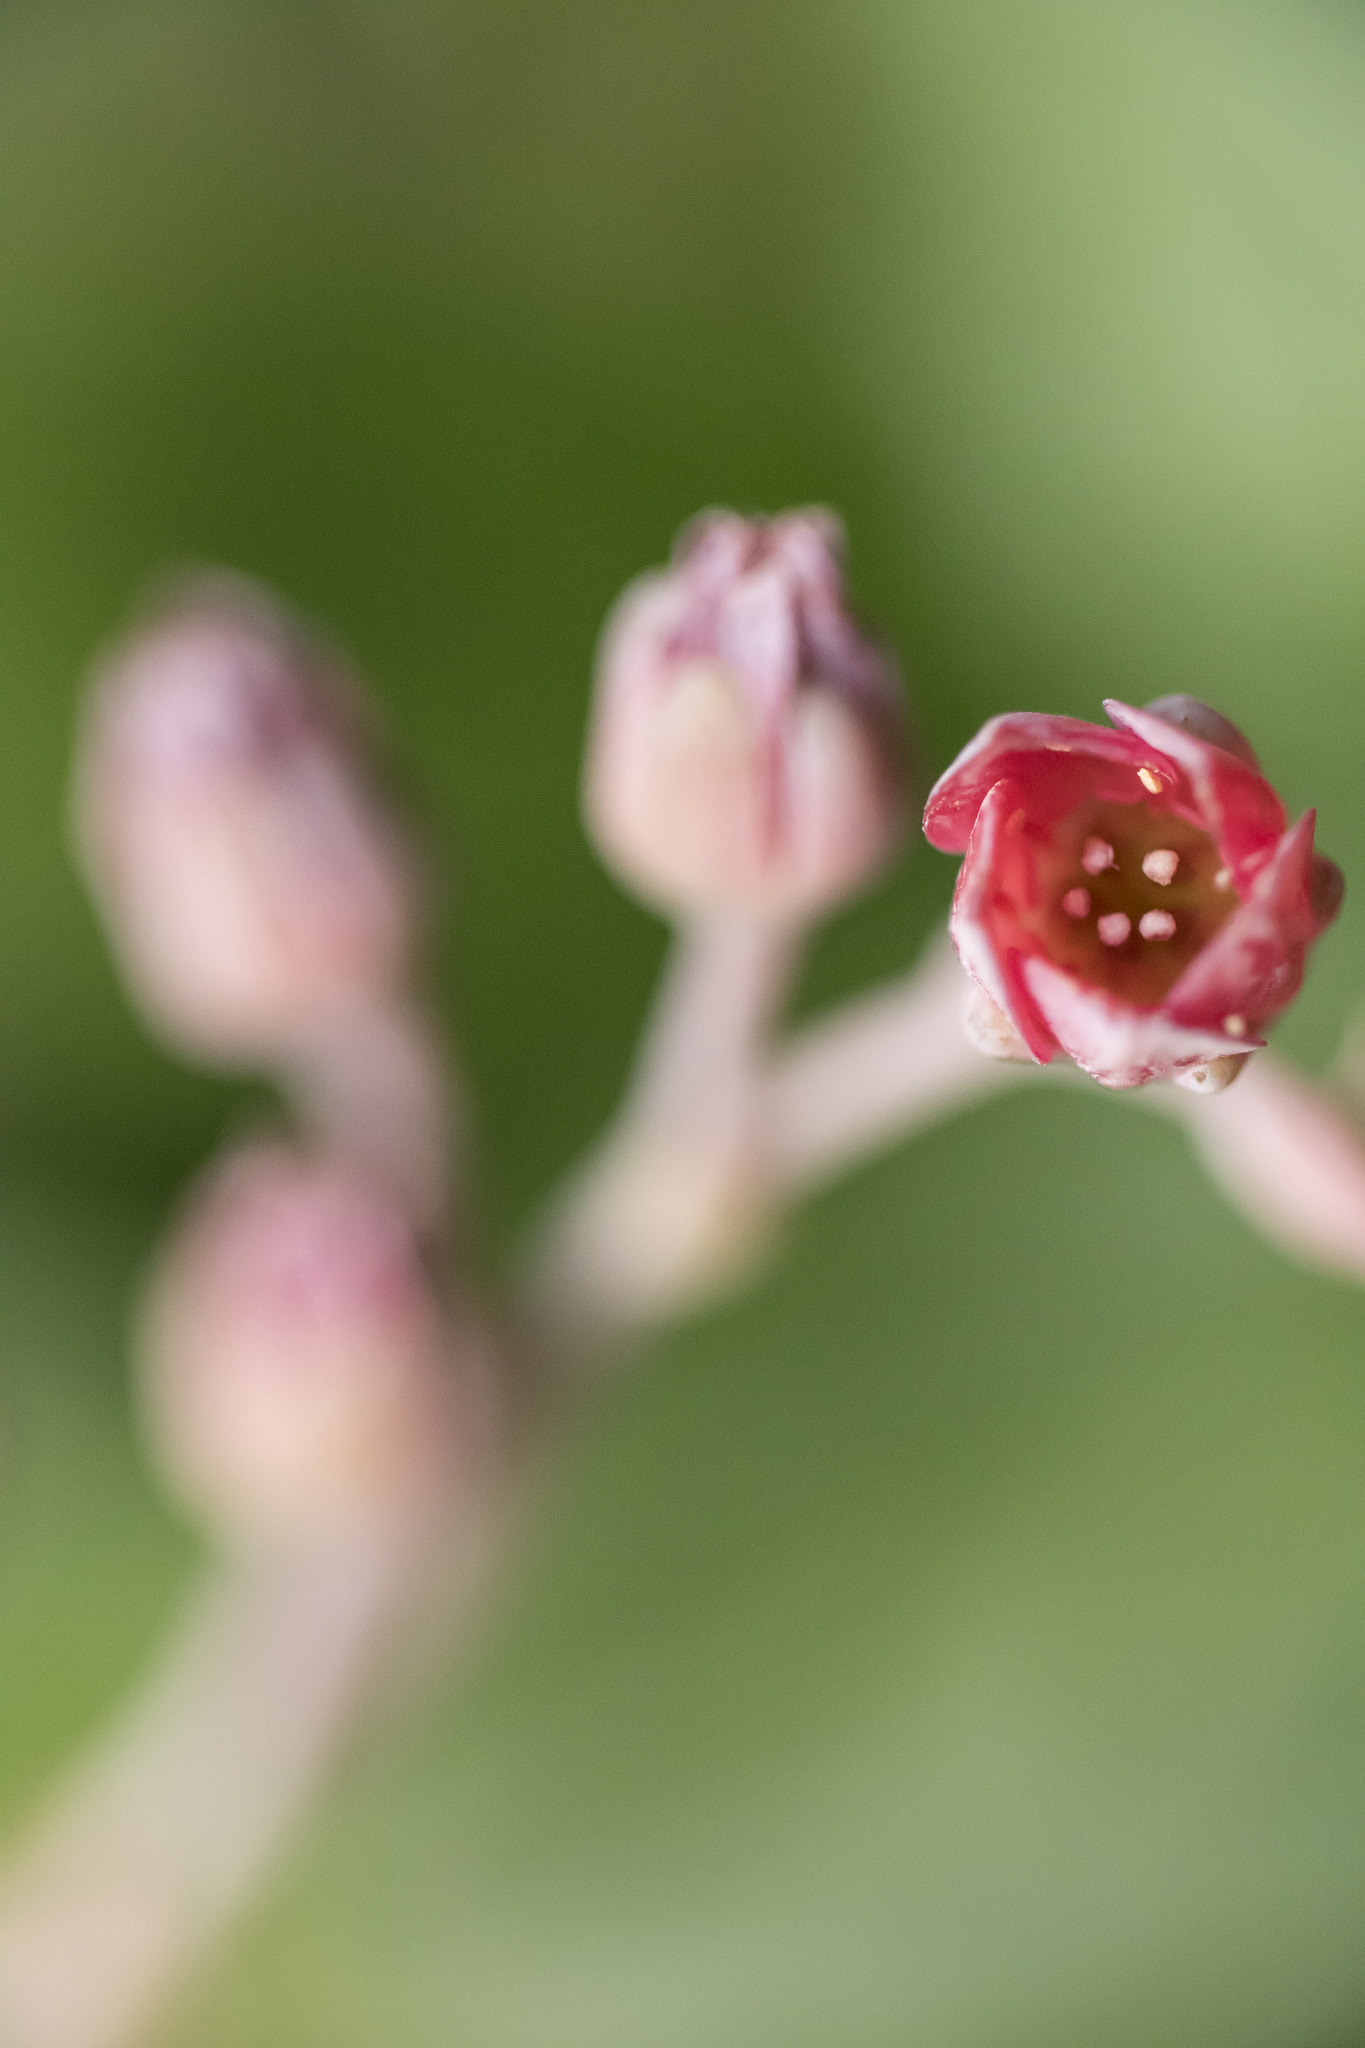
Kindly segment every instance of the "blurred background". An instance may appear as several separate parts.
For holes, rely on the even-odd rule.
[[[124,1325],[136,1276],[179,1184],[260,1098],[178,1067],[149,1044],[121,998],[65,851],[63,783],[82,672],[165,563],[222,561],[260,576],[333,627],[375,683],[397,768],[441,876],[429,979],[470,1068],[490,1272],[614,1100],[664,937],[598,870],[576,823],[577,760],[595,633],[613,595],[701,504],[833,503],[849,520],[857,595],[904,653],[929,780],[986,715],[1017,707],[1099,716],[1099,698],[1193,690],[1244,724],[1292,809],[1320,805],[1319,844],[1365,875],[1365,16],[1346,0],[463,0],[8,0],[0,12],[0,1821],[10,1825],[146,1661],[197,1557],[146,1471],[127,1411]],[[605,1393],[569,1447],[475,1667],[363,1739],[276,1886],[164,2036],[174,2048],[1361,2048],[1365,2014],[1365,1299],[1292,1270],[1219,1206],[1173,1132],[1096,1092],[994,1104],[872,1165],[804,1212],[755,1289],[655,1346],[648,1370]],[[922,846],[819,941],[799,1002],[811,1006],[905,965],[948,901],[953,865]],[[1278,1042],[1320,1068],[1365,994],[1359,882]]]

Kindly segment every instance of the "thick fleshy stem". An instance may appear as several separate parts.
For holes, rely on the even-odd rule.
[[[460,1093],[451,1055],[432,1020],[413,996],[401,990],[347,1010],[313,1033],[294,1058],[279,1062],[278,1080],[303,1135],[337,1159],[356,1166],[396,1197],[424,1237],[438,1237],[451,1222],[450,1209],[463,1184],[458,1161],[461,1134]]]
[[[1255,1053],[1234,1086],[1207,1102],[1171,1089],[1152,1104],[1180,1118],[1206,1168],[1234,1206],[1264,1235],[1299,1263],[1365,1285],[1365,1144],[1356,1123],[1328,1092],[1306,1080],[1268,1052]]]
[[[775,1055],[764,1081],[761,1113],[766,1154],[774,1181],[789,1198],[840,1174],[860,1158],[1044,1070],[1033,1066],[988,1059],[969,1042],[962,1023],[971,988],[948,939],[938,935],[909,975],[850,1003],[797,1034]]]
[[[157,1669],[112,1729],[99,1740],[0,1871],[0,2038],[7,2048],[132,2048],[275,1864],[416,1600],[416,1590],[440,1557],[458,1556],[461,1592],[476,1590],[485,1549],[465,1520],[458,1545],[428,1511],[312,1547],[267,1549],[224,1559],[198,1588]]]
[[[550,1354],[579,1361],[608,1354],[635,1329],[665,1319],[730,1283],[748,1268],[766,1236],[772,1210],[762,1145],[761,1080],[770,1028],[786,994],[799,953],[799,931],[786,924],[735,915],[694,918],[680,925],[622,1107],[612,1127],[556,1199],[529,1260],[523,1301],[537,1340]]]
[[[494,1359],[486,1335],[465,1315],[435,1323],[450,1345],[451,1395],[420,1372],[425,1327],[400,1290],[423,1284],[390,1244],[384,1218],[397,1200],[415,1232],[439,1222],[445,1195],[432,1178],[402,1176],[404,1120],[383,1106],[422,1099],[394,1088],[390,1048],[410,1045],[401,1012],[349,1042],[374,1048],[374,1069],[336,1062],[337,1097],[315,1110],[312,1126],[328,1164],[266,1146],[238,1154],[236,1194],[229,1174],[183,1231],[170,1270],[186,1265],[185,1236],[228,1230],[237,1285],[265,1286],[285,1322],[273,1335],[249,1316],[233,1338],[202,1252],[180,1279],[182,1305],[169,1324],[176,1372],[245,1373],[236,1417],[219,1403],[215,1478],[201,1505],[219,1544],[144,1684],[8,1856],[0,1861],[0,2041],[8,2048],[130,2048],[144,2040],[180,1987],[271,1873],[359,1716],[459,1635],[500,1551],[503,1463]],[[269,1438],[257,1444],[250,1376],[258,1349],[286,1350],[295,1329],[304,1385],[318,1388],[318,1341],[340,1345],[331,1387],[312,1416],[319,1440],[296,1445],[298,1503],[283,1503]],[[404,1464],[392,1481],[384,1464],[352,1471],[337,1426],[349,1359],[371,1360],[379,1385],[372,1422]],[[156,1445],[184,1492],[204,1487],[200,1417],[163,1404]],[[252,1260],[222,1206],[258,1199],[262,1180],[276,1183],[276,1202],[256,1226]],[[414,1346],[413,1379],[373,1355],[385,1335]],[[330,1301],[352,1289],[356,1327],[337,1330]],[[301,1235],[298,1205],[322,1196],[321,1221]],[[280,1454],[279,1430],[309,1427],[298,1406],[278,1418],[273,1454]],[[411,1442],[383,1400],[413,1405]],[[368,1191],[358,1212],[342,1199],[355,1176]],[[244,1463],[263,1450],[268,1462],[254,1489]],[[201,1323],[185,1319],[185,1285],[199,1299]],[[344,1270],[326,1279],[327,1232]],[[297,1323],[312,1299],[322,1338]],[[372,1148],[387,1137],[397,1149],[385,1159]],[[275,1506],[260,1529],[262,1491]],[[340,1459],[330,1479],[315,1467]],[[366,1506],[366,1487],[387,1490]]]

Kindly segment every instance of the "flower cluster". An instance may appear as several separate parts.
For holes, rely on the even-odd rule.
[[[0,1876],[0,2038],[106,2047],[144,2037],[177,1981],[262,1880],[347,1726],[389,1669],[417,1664],[477,1591],[523,1483],[524,1406],[750,1270],[787,1202],[823,1177],[1009,1079],[973,1051],[1044,1065],[1061,1053],[1111,1088],[1170,1078],[1205,1094],[1233,1079],[1301,985],[1307,949],[1339,908],[1341,874],[1313,850],[1314,814],[1292,826],[1241,733],[1192,698],[1108,707],[1113,726],[1021,713],[991,720],[932,790],[924,826],[934,846],[964,856],[951,923],[963,971],[941,942],[902,980],[787,1034],[779,1026],[805,932],[887,860],[906,816],[905,753],[895,664],[847,603],[839,523],[809,507],[765,520],[712,511],[683,531],[672,562],[624,592],[602,638],[584,778],[584,816],[606,864],[676,927],[672,956],[618,1115],[551,1203],[503,1314],[487,1317],[468,1266],[448,1056],[412,978],[424,900],[403,830],[372,781],[354,691],[335,657],[263,593],[233,577],[183,585],[101,664],[83,723],[72,809],[86,871],[132,997],[161,1038],[194,1060],[259,1071],[277,1084],[286,1127],[233,1145],[199,1184],[161,1247],[138,1324],[141,1413],[150,1455],[220,1554],[139,1701]],[[1265,1057],[1226,1107],[1159,1097],[1186,1112],[1209,1164],[1255,1223],[1298,1257],[1365,1280],[1365,1163],[1357,1135],[1325,1098]]]

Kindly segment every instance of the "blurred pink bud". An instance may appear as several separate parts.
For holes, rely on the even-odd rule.
[[[843,531],[830,513],[813,508],[759,521],[720,511],[704,515],[682,532],[671,567],[639,578],[620,599],[604,631],[586,770],[584,811],[601,853],[626,884],[667,911],[685,913],[737,910],[780,917],[809,915],[847,896],[884,861],[899,835],[904,806],[900,692],[892,659],[855,621],[847,605],[842,573]]]
[[[95,678],[83,729],[74,793],[75,828],[88,877],[134,994],[167,1038],[195,1054],[229,1062],[261,1060],[294,1050],[322,1026],[397,978],[407,958],[412,922],[412,877],[396,830],[365,782],[345,685],[287,617],[247,582],[225,576],[192,582],[105,661]]]
[[[473,1375],[462,1381],[450,1367],[451,1344],[402,1209],[348,1169],[275,1143],[257,1143],[228,1158],[196,1192],[154,1275],[143,1324],[144,1409],[150,1433],[167,1475],[183,1499],[223,1535],[254,1537],[325,1533],[425,1501],[450,1465],[456,1409],[462,1396],[473,1415]]]

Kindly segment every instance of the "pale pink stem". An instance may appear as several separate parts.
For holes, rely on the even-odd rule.
[[[448,1538],[428,1515],[311,1549],[239,1555],[218,1564],[197,1593],[149,1682],[75,1772],[0,1872],[0,2039],[6,2048],[132,2048],[274,1866],[377,1676]],[[475,1539],[460,1550],[462,1591],[473,1592],[485,1548]]]
[[[771,1022],[787,991],[797,954],[797,935],[790,926],[737,916],[693,919],[679,927],[639,1052],[620,1121],[622,1126],[727,1114],[750,1094]]]
[[[1033,1066],[989,1060],[967,1042],[962,1024],[969,983],[949,942],[937,936],[908,976],[848,1005],[797,1034],[773,1058],[765,1084],[762,1111],[766,1160],[778,1186],[791,1196],[836,1175],[859,1159],[979,1100],[1045,1071]]]
[[[332,1156],[354,1163],[401,1201],[407,1212],[424,1231],[437,1231],[447,1218],[458,1139],[458,1092],[450,1054],[431,1019],[407,995],[392,995],[342,1013],[291,1060],[281,1063],[280,1079],[304,1135],[321,1143]]]
[[[1302,1077],[1267,1051],[1255,1053],[1236,1082],[1223,1093],[1207,1100],[1170,1088],[1150,1105],[1180,1118],[1206,1167],[1233,1205],[1264,1235],[1297,1261],[1360,1283],[1365,1282],[1365,1145],[1354,1123],[1324,1090]]]
[[[545,1350],[567,1357],[601,1356],[634,1328],[666,1318],[725,1283],[747,1259],[765,1211],[758,1154],[762,1067],[769,1029],[788,987],[798,952],[799,930],[786,924],[733,916],[694,919],[680,927],[618,1118],[554,1201],[530,1259],[525,1294],[529,1318]]]

